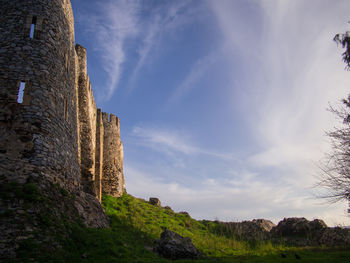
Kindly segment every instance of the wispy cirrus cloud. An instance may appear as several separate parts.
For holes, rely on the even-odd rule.
[[[198,149],[188,143],[188,136],[184,132],[176,131],[170,131],[169,129],[150,127],[141,126],[137,126],[132,129],[132,134],[136,139],[136,143],[137,143],[143,146],[152,148],[158,151],[167,152],[167,153],[172,152],[176,152],[181,154],[185,154],[187,155],[197,153]]]
[[[256,218],[264,218],[272,220],[276,223],[283,219],[283,217],[302,216],[312,220],[316,213],[318,218],[323,218],[330,225],[346,222],[346,215],[338,212],[342,209],[341,205],[335,206],[321,206],[304,194],[298,196],[294,196],[292,187],[284,186],[277,187],[266,181],[256,180],[257,174],[241,171],[229,178],[209,178],[205,180],[197,180],[195,186],[184,184],[175,180],[165,182],[162,180],[163,174],[151,174],[127,164],[125,171],[128,191],[134,193],[138,193],[138,196],[147,199],[154,196],[160,198],[163,206],[171,206],[176,212],[185,211],[189,212],[191,216],[197,219],[206,219],[213,220],[217,219],[225,221],[235,221],[250,220]],[[238,173],[240,177],[240,181],[235,177]]]
[[[219,50],[215,50],[209,54],[197,60],[191,68],[190,72],[189,73],[180,84],[176,87],[168,101],[168,105],[171,105],[179,100],[183,97],[187,95],[190,91],[196,89],[198,86],[197,82],[210,70],[213,65],[218,59],[220,51]]]
[[[165,153],[169,155],[206,155],[210,156],[224,160],[228,160],[232,161],[237,160],[232,153],[222,153],[213,151],[200,147],[196,146],[193,142],[193,138],[186,132],[174,129],[156,127],[136,126],[133,129],[131,135],[135,139],[129,142],[145,147],[152,148],[153,150]]]
[[[109,0],[102,3],[97,3],[94,14],[85,15],[81,15],[81,18],[87,26],[86,30],[93,33],[95,44],[96,42],[94,49],[100,53],[104,70],[107,74],[108,78],[105,84],[105,88],[99,88],[97,94],[99,99],[104,100],[109,100],[117,88],[123,72],[123,65],[127,58],[126,50],[125,49],[126,41],[137,36],[140,32],[139,23],[139,13],[141,6],[140,1],[134,0],[130,1],[124,0],[113,1]]]
[[[102,64],[107,75],[105,89],[99,89],[98,96],[109,100],[126,78],[126,88],[132,93],[144,69],[151,65],[164,50],[175,47],[170,34],[176,35],[182,27],[191,22],[193,15],[198,15],[198,5],[214,16],[205,16],[200,25],[214,27],[200,39],[211,43],[205,47],[207,54],[194,61],[187,58],[193,66],[172,94],[168,102],[174,104],[193,92],[197,92],[198,84],[216,67],[225,78],[221,83],[212,73],[213,83],[218,83],[212,93],[225,93],[221,102],[232,106],[232,124],[229,117],[214,127],[218,130],[232,130],[241,125],[250,129],[223,139],[228,141],[248,141],[247,151],[236,148],[242,144],[233,144],[232,151],[241,152],[244,157],[240,160],[235,154],[213,150],[206,146],[205,138],[212,140],[208,145],[215,145],[219,133],[200,138],[191,135],[190,124],[185,131],[177,129],[170,118],[158,115],[148,118],[164,126],[138,125],[133,128],[131,134],[127,135],[125,169],[128,192],[145,198],[155,195],[177,210],[188,210],[195,218],[233,220],[263,217],[277,221],[286,216],[320,217],[327,220],[328,224],[346,222],[341,204],[335,207],[317,206],[318,200],[313,200],[309,188],[313,183],[314,164],[328,147],[324,142],[323,132],[332,127],[333,119],[325,110],[329,101],[334,101],[348,94],[349,79],[340,58],[341,52],[331,40],[335,33],[344,31],[349,12],[348,0],[290,0],[278,1],[270,0],[170,1],[105,0],[97,7],[95,14],[87,16],[85,24],[89,26],[102,56]],[[196,100],[197,104],[203,114],[221,117],[214,102],[209,111]],[[214,44],[213,37],[222,45],[214,50],[207,50]],[[134,126],[141,119],[129,119],[128,125]],[[240,114],[245,124],[235,122]],[[203,93],[203,103],[209,102],[211,98],[205,98]],[[204,126],[196,129],[206,132]],[[225,65],[219,64],[225,59]],[[252,134],[255,138],[246,138]],[[208,34],[215,31],[215,36]],[[227,84],[227,88],[219,87]]]
[[[190,6],[190,1],[177,1],[173,2],[166,2],[147,11],[149,12],[149,16],[139,25],[142,29],[143,35],[140,40],[141,44],[138,50],[139,59],[131,74],[129,82],[129,91],[132,92],[135,88],[139,72],[145,64],[152,64],[151,53],[156,50],[156,57],[162,47],[160,47],[160,42],[165,35],[170,35],[183,26],[193,21],[194,17],[195,9]]]
[[[340,58],[340,53],[332,39],[336,32],[343,30],[350,9],[347,1],[339,1],[335,3],[329,0],[319,1],[303,1],[295,0],[277,1],[266,0],[257,2],[252,1],[245,5],[241,2],[227,1],[222,1],[217,5],[208,0],[222,34],[223,39],[227,44],[226,52],[232,64],[232,68],[237,67],[237,60],[241,63],[243,74],[240,79],[241,86],[235,88],[232,94],[234,105],[239,105],[257,139],[261,151],[251,158],[252,163],[262,166],[281,168],[299,168],[305,166],[311,167],[310,162],[317,161],[328,148],[324,136],[324,131],[332,128],[335,119],[326,110],[329,101],[334,102],[347,95],[350,82]],[[241,15],[245,10],[255,14],[249,18]],[[312,173],[309,169],[298,176],[310,177]],[[233,73],[232,85],[235,86],[235,80],[238,76]]]
[[[326,109],[330,102],[334,103],[349,93],[350,80],[340,57],[341,52],[332,39],[337,32],[345,32],[350,8],[347,1],[305,1],[299,0],[273,1],[269,0],[257,1],[222,1],[217,4],[207,0],[222,34],[222,41],[225,45],[227,58],[231,63],[232,81],[232,103],[245,117],[255,138],[256,150],[245,162],[247,169],[260,170],[257,178],[274,178],[269,183],[284,188],[290,185],[290,199],[282,198],[287,205],[293,198],[297,200],[301,196],[308,197],[314,202],[311,188],[315,183],[315,174],[320,172],[315,164],[330,149],[324,132],[332,129],[336,120]],[[346,204],[339,204],[337,215],[341,215]]]
[[[122,77],[126,69],[125,63],[136,63],[126,75],[129,80],[129,91],[131,92],[135,87],[136,81],[141,70],[145,64],[152,63],[151,53],[160,43],[164,35],[169,35],[185,24],[190,22],[193,18],[194,9],[189,7],[190,1],[162,2],[145,4],[145,1],[135,0],[106,0],[102,2],[94,4],[95,11],[86,15],[80,12],[79,17],[86,26],[86,30],[93,36],[94,49],[99,52],[104,71],[108,74],[104,84],[106,88],[100,87],[97,90],[97,95],[99,100],[109,100],[118,88]],[[133,49],[129,48],[131,42]],[[137,54],[137,58],[135,60],[135,54]]]

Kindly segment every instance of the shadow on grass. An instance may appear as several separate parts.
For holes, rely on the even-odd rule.
[[[181,233],[188,233],[199,244],[203,243],[202,248],[209,247],[208,251],[214,251],[216,257],[197,260],[177,260],[176,263],[187,263],[191,262],[208,263],[263,262],[286,262],[349,263],[350,250],[331,250],[323,249],[313,250],[305,248],[296,249],[284,247],[279,248],[275,247],[265,251],[260,248],[253,251],[237,245],[232,249],[225,252],[216,253],[224,248],[223,243],[229,239],[225,236],[218,236],[209,233],[209,229],[199,222],[187,216],[181,215],[150,205],[146,202],[138,200],[130,196],[126,195],[118,199],[105,196],[104,201],[104,206],[110,218],[111,227],[107,229],[96,229],[86,228],[80,223],[64,225],[65,231],[65,236],[56,236],[54,241],[62,248],[55,251],[45,249],[47,241],[29,240],[22,244],[18,262],[37,262],[54,263],[59,262],[110,263],[165,263],[173,261],[162,258],[153,252],[154,239],[158,237],[164,227],[176,230]],[[56,224],[49,229],[62,227],[62,225]],[[210,241],[216,237],[214,241],[218,247],[214,246]]]

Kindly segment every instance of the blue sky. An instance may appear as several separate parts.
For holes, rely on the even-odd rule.
[[[324,133],[338,123],[327,110],[329,103],[335,104],[349,93],[350,76],[341,60],[342,50],[331,40],[335,34],[349,29],[350,3],[346,0],[191,0],[139,0],[71,0],[75,17],[76,41],[88,49],[88,70],[98,107],[121,118],[121,135],[124,145],[124,168],[128,194],[147,199],[152,196],[159,197],[164,205],[169,205],[176,211],[187,211],[196,219],[216,219],[230,221],[266,218],[277,222],[285,217],[303,216],[309,219],[322,218],[330,225],[350,225],[350,218],[346,216],[347,203],[329,204],[315,197],[321,190],[313,188],[319,171],[317,165],[329,148],[329,142]]]

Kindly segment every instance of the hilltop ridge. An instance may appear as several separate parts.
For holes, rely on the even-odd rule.
[[[103,206],[110,219],[110,228],[100,229],[87,228],[82,224],[62,222],[52,220],[43,225],[43,229],[48,229],[54,227],[65,230],[55,234],[52,243],[58,244],[54,249],[38,239],[28,240],[20,245],[18,263],[23,259],[33,258],[37,262],[123,262],[127,263],[134,262],[152,263],[161,262],[173,262],[160,256],[154,252],[155,242],[166,228],[180,235],[191,239],[193,243],[201,252],[205,254],[205,258],[195,261],[204,263],[211,262],[280,262],[282,254],[286,256],[286,262],[294,262],[296,253],[302,258],[302,262],[309,262],[326,263],[330,262],[345,263],[350,255],[348,249],[328,248],[316,243],[307,247],[294,241],[311,240],[310,235],[316,234],[315,230],[296,227],[289,228],[303,230],[297,235],[278,235],[273,238],[267,231],[259,227],[258,221],[234,222],[228,223],[207,220],[199,221],[192,218],[188,214],[175,212],[168,208],[153,205],[146,201],[124,193],[119,199],[107,195],[103,196]],[[337,228],[324,228],[324,231],[337,231],[349,235],[349,231],[344,231]],[[246,227],[251,228],[252,223],[257,225],[251,232],[240,231]],[[194,262],[191,260],[177,260],[177,262]],[[283,238],[291,237],[288,244]],[[232,223],[239,227],[232,227]],[[309,220],[305,225],[311,224]],[[305,219],[298,219],[299,222]]]

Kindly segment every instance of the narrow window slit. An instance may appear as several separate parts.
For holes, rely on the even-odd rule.
[[[35,16],[33,16],[31,25],[30,30],[30,38],[33,39],[35,35],[36,26],[37,22],[37,17]]]
[[[67,101],[65,98],[64,103],[64,118],[67,122]]]
[[[24,103],[23,102],[24,92],[26,84],[26,83],[21,81],[19,87],[17,101],[20,104]]]
[[[69,62],[68,55],[66,52],[65,57],[65,65],[67,73],[69,73]]]

